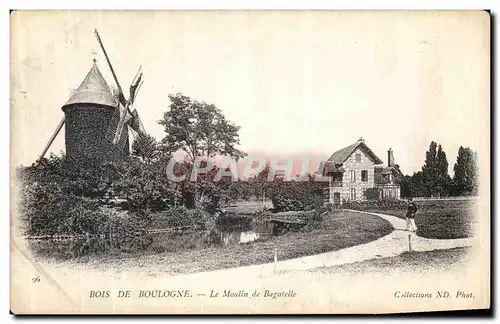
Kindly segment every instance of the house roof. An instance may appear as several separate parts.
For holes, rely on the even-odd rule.
[[[390,174],[394,172],[395,172],[400,175],[403,175],[401,171],[397,168],[393,167],[384,167],[381,172],[383,174]]]
[[[113,108],[117,106],[117,98],[114,97],[109,86],[99,70],[95,61],[92,67],[80,85],[67,102],[63,106],[63,107],[74,104],[96,104],[113,107]]]
[[[327,161],[326,163],[325,161],[323,168],[322,166],[322,170],[328,172],[326,173],[337,172],[343,172],[345,171],[343,167],[341,166],[336,165],[334,162],[331,162]]]
[[[372,150],[368,148],[364,141],[360,139],[355,143],[339,150],[333,153],[325,162],[320,164],[318,173],[325,172],[329,173],[334,172],[344,172],[345,170],[342,165],[352,154],[358,147],[365,152],[372,160],[376,164],[381,164],[384,162],[376,156]]]
[[[343,148],[333,153],[327,161],[328,162],[336,164],[341,164],[347,160],[352,154],[355,150],[359,148],[367,154],[371,158],[374,163],[379,164],[383,163],[383,161],[375,155],[373,151],[370,149],[368,147],[364,142],[360,140],[353,144]]]

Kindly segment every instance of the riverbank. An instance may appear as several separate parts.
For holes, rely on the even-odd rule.
[[[80,267],[91,268],[102,271],[113,269],[113,272],[125,272],[130,268],[140,268],[144,276],[173,275],[201,272],[268,263],[274,261],[274,251],[277,250],[277,258],[281,261],[325,252],[334,251],[370,242],[391,233],[393,228],[389,222],[376,216],[363,214],[347,211],[340,211],[328,214],[317,228],[299,232],[291,232],[262,241],[257,241],[220,247],[213,247],[174,252],[153,253],[131,256],[102,256],[83,259],[54,262],[56,267]]]

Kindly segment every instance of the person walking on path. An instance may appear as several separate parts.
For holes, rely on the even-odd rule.
[[[411,230],[412,232],[416,232],[417,228],[415,222],[415,215],[417,211],[417,207],[412,198],[408,198],[408,206],[406,214],[406,229],[407,231]]]

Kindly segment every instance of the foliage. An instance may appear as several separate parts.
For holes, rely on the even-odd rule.
[[[471,195],[477,194],[478,184],[478,177],[477,154],[469,148],[465,148],[461,146],[458,151],[457,160],[454,166],[453,191],[455,195]]]
[[[203,229],[204,225],[203,213],[198,209],[189,209],[184,206],[178,206],[176,207],[172,207],[166,210],[159,212],[155,213],[151,216],[151,220],[149,226],[153,229],[165,229],[180,228]]]
[[[379,199],[379,192],[377,188],[368,188],[364,190],[363,195],[364,193],[364,198],[368,200],[375,200]]]
[[[422,176],[423,184],[426,189],[426,196],[444,196],[448,195],[451,180],[448,174],[448,164],[445,152],[442,149],[441,145],[437,145],[437,142],[432,141],[426,154],[425,164],[422,168]]]
[[[164,127],[165,137],[162,141],[165,147],[172,151],[182,150],[187,153],[193,163],[197,157],[205,157],[209,160],[217,155],[226,155],[238,158],[246,155],[235,147],[239,144],[239,131],[240,127],[235,125],[225,118],[221,110],[214,105],[203,102],[199,102],[179,93],[175,95],[169,95],[171,102],[169,109],[158,123]]]
[[[175,205],[175,200],[179,198],[180,194],[173,185],[169,181],[166,173],[163,168],[164,162],[160,161],[152,163],[145,163],[138,159],[131,158],[125,165],[125,174],[122,186],[122,194],[127,198],[129,209],[133,211],[144,210],[148,209],[154,211],[163,210],[171,206]]]
[[[405,201],[396,199],[378,199],[380,200],[360,201],[344,201],[342,206],[346,209],[361,210],[361,211],[368,210],[389,210],[394,209],[403,210],[407,208],[407,204]]]
[[[323,188],[321,183],[315,182],[311,176],[307,181],[290,181],[276,180],[272,182],[269,182],[269,195],[273,204],[273,206],[276,212],[300,210],[310,210],[322,205],[323,201]]]
[[[100,225],[100,214],[97,204],[89,199],[65,193],[59,184],[53,182],[45,183],[36,181],[33,183],[27,183],[22,186],[21,193],[20,210],[21,216],[25,223],[25,230],[27,235],[49,235],[64,234],[68,235],[73,234],[95,234]]]
[[[160,153],[159,151],[160,147],[155,138],[147,133],[138,133],[137,137],[134,140],[132,144],[132,155],[140,158],[144,161],[149,161],[153,160],[158,157]]]
[[[118,187],[123,175],[123,168],[121,164],[117,163],[103,163],[97,160],[83,159],[77,164],[70,163],[63,154],[61,157],[52,154],[47,158],[43,158],[38,163],[26,168],[21,168],[18,173],[19,179],[23,184],[32,184],[36,182],[42,184],[46,184],[53,183],[58,185],[65,193],[83,197],[98,198],[103,198],[115,195],[119,189]]]
[[[222,214],[216,221],[216,226],[219,230],[224,231],[249,231],[251,228],[252,217],[233,214]]]

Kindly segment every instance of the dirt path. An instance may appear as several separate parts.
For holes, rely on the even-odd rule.
[[[209,312],[211,308],[218,309],[216,304],[207,303],[213,287],[222,287],[236,291],[240,289],[250,291],[267,289],[273,291],[292,289],[301,293],[302,298],[296,300],[284,299],[288,307],[299,310],[309,300],[312,304],[308,307],[319,307],[323,309],[337,308],[345,310],[347,299],[352,307],[356,307],[355,298],[349,295],[350,288],[354,285],[367,291],[360,293],[373,294],[373,289],[388,296],[395,293],[387,290],[396,279],[392,276],[388,279],[378,276],[376,281],[371,276],[344,276],[339,274],[303,271],[369,260],[397,256],[409,249],[408,240],[411,236],[412,251],[425,251],[474,245],[474,239],[435,240],[422,238],[404,230],[405,221],[396,217],[382,214],[369,213],[385,219],[393,225],[394,231],[384,237],[368,243],[336,251],[267,264],[174,276],[165,275],[160,264],[148,264],[157,269],[154,276],[139,267],[131,267],[124,272],[111,268],[104,271],[80,266],[66,267],[55,264],[46,263],[34,264],[25,256],[16,252],[17,247],[12,246],[17,266],[16,281],[30,281],[37,276],[41,276],[41,281],[30,286],[28,290],[18,292],[22,296],[29,296],[28,301],[34,305],[47,305],[43,297],[49,293],[59,295],[54,307],[55,312],[66,309],[70,312],[81,313],[92,309],[92,312],[132,312],[140,313],[146,311],[164,313],[168,308],[170,312]],[[115,293],[119,289],[128,289],[136,294],[142,289],[161,289],[190,289],[196,297],[189,299],[169,299],[168,301],[155,303],[148,299],[140,300],[134,298],[127,300],[118,300],[114,297],[107,300],[88,298],[92,290],[108,290]],[[332,287],[343,294],[333,294],[340,299],[337,306],[331,299],[327,299],[322,306],[315,296]],[[239,311],[248,312],[248,306],[243,299],[237,301],[232,298],[230,307],[224,306],[232,312]],[[251,312],[267,311],[268,304],[264,300],[256,300]],[[374,309],[381,310],[388,305],[376,298],[372,300]],[[447,284],[459,285],[459,276],[451,274]],[[308,282],[308,286],[304,288],[304,282]],[[434,278],[432,285],[437,285]],[[362,305],[366,306],[365,298]],[[276,305],[281,301],[275,300]]]
[[[314,255],[281,261],[277,259],[277,263],[270,263],[225,269],[207,272],[188,274],[179,276],[190,276],[197,275],[210,276],[210,274],[221,273],[229,275],[248,275],[262,277],[272,276],[277,273],[284,273],[292,271],[302,271],[316,268],[329,267],[381,258],[393,257],[410,250],[415,251],[430,251],[440,249],[448,249],[452,248],[472,246],[474,242],[474,238],[456,239],[429,239],[417,236],[415,233],[405,231],[405,220],[393,216],[377,213],[349,210],[349,211],[358,213],[375,215],[388,221],[393,226],[394,230],[389,234],[371,242],[335,251],[322,253]],[[102,276],[111,276],[117,278],[140,278],[151,277],[150,272],[143,268],[131,269],[117,272],[116,269],[111,268],[107,270],[86,268],[85,271],[92,272]],[[52,265],[47,265],[54,270],[61,267]],[[158,276],[162,276],[162,271],[158,269]]]

